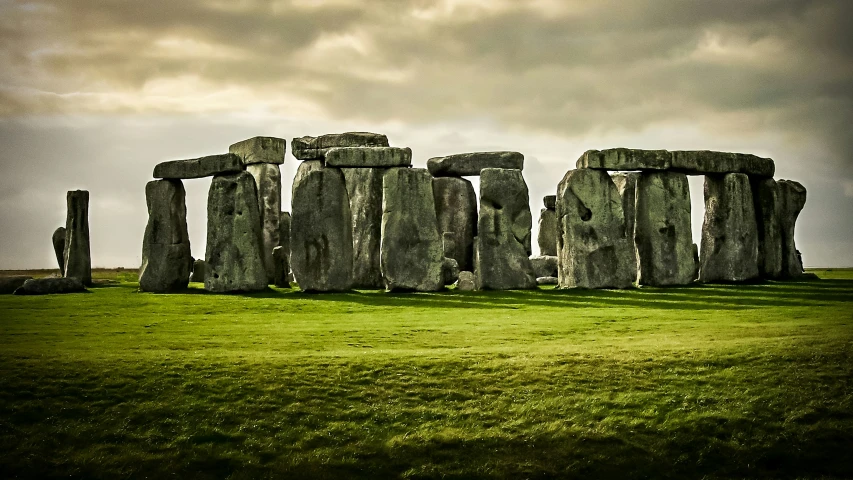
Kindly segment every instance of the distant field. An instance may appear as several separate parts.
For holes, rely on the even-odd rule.
[[[608,291],[443,292],[432,294],[389,294],[378,292],[314,295],[279,289],[248,295],[211,295],[194,283],[188,293],[168,295],[136,293],[136,270],[95,270],[99,285],[86,294],[38,297],[0,296],[0,477],[114,478],[118,477],[287,478],[538,478],[549,477],[608,478],[853,478],[853,269],[823,269],[819,281]]]

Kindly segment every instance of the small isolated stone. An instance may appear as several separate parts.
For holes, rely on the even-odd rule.
[[[432,188],[439,230],[444,238],[444,255],[457,260],[460,270],[473,270],[473,244],[476,233],[478,215],[476,194],[470,181],[460,178],[448,177],[432,178]]]
[[[291,288],[288,279],[289,269],[290,271],[288,256],[288,252],[283,247],[279,246],[274,248],[272,253],[275,267],[273,278],[273,284],[278,287],[285,288]]]
[[[194,159],[169,161],[160,163],[155,166],[153,174],[154,178],[165,179],[190,179],[207,177],[222,174],[235,173],[243,170],[244,166],[239,156],[231,153],[225,154],[208,156]]]
[[[460,271],[458,277],[456,284],[456,289],[460,291],[472,291],[476,290],[475,281],[475,276],[473,272],[469,271]]]
[[[352,218],[353,258],[353,287],[360,289],[384,289],[380,264],[380,256],[383,191],[383,179],[387,168],[341,168],[346,184]]]
[[[498,152],[480,152],[464,153],[428,159],[427,166],[429,173],[436,177],[449,176],[478,176],[484,168],[493,168],[523,170],[524,157],[520,152],[500,151]]]
[[[78,277],[50,277],[46,278],[30,279],[24,282],[23,285],[14,291],[14,295],[34,295],[55,294],[74,293],[87,291],[84,285]]]
[[[238,156],[242,161],[244,165],[248,165],[261,163],[274,164],[283,164],[286,150],[286,140],[281,138],[258,136],[233,144],[229,148],[229,152]]]
[[[294,138],[291,143],[292,154],[296,159],[303,160],[314,160],[323,159],[329,149],[339,147],[388,147],[389,143],[386,135],[367,132],[347,132],[339,134],[327,134],[316,137],[306,136],[298,138]]]
[[[33,278],[29,276],[0,276],[0,294],[12,294],[28,280]]]
[[[357,167],[361,168],[382,167],[394,167],[411,166],[412,152],[410,148],[386,147],[335,147],[328,150],[325,155],[325,165],[331,167]]]
[[[537,277],[536,280],[537,285],[557,285],[558,283],[558,278],[554,276],[546,276],[542,277]]]
[[[531,256],[530,260],[533,270],[534,275],[537,277],[556,277],[558,270],[558,257],[549,255],[542,255],[538,256]]]
[[[665,150],[648,150],[621,148],[602,150],[588,150],[578,160],[576,164],[578,169],[585,168],[615,171],[626,170],[665,170],[670,168],[671,154]]]

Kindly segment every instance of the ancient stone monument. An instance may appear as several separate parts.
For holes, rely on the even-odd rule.
[[[537,240],[540,251],[540,255],[547,256],[556,256],[557,234],[556,199],[556,195],[550,195],[543,198],[545,208],[541,209],[540,216],[538,224],[539,228]]]
[[[58,227],[54,232],[52,236],[52,243],[57,261],[59,266],[60,275],[64,275],[64,269],[65,265],[64,256],[65,243],[66,231],[65,227]]]
[[[63,275],[67,278],[78,278],[84,286],[92,285],[90,244],[88,216],[89,192],[81,190],[67,192],[67,217],[65,231],[64,260],[65,264]]]
[[[798,182],[787,180],[781,180],[777,182],[779,190],[781,238],[782,250],[782,278],[794,278],[803,275],[803,267],[796,248],[794,237],[794,232],[796,220],[806,201],[806,189]]]
[[[139,287],[141,291],[164,293],[186,288],[190,279],[190,270],[192,263],[186,220],[185,191],[181,180],[153,180],[146,185],[146,199],[149,217],[143,239],[142,256],[142,264],[139,274]]]
[[[759,178],[751,181],[752,191],[757,225],[758,245],[758,268],[761,278],[777,279],[782,276],[783,255],[782,234],[782,227],[780,223],[781,206],[778,183],[772,178]]]
[[[432,179],[432,188],[436,210],[439,231],[447,241],[444,256],[455,259],[460,269],[469,271],[473,269],[473,245],[476,234],[477,216],[477,199],[471,182],[465,179],[456,177],[439,177]]]

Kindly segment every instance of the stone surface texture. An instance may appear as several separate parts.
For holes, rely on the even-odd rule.
[[[782,275],[783,256],[782,229],[780,221],[781,206],[778,184],[773,178],[756,178],[751,180],[751,184],[757,225],[758,243],[758,266],[760,277],[767,279],[779,279]]]
[[[461,271],[458,276],[458,279],[456,283],[456,289],[460,291],[472,291],[476,290],[476,281],[474,273],[470,271]]]
[[[273,249],[273,257],[275,269],[274,268],[273,283],[274,285],[281,288],[290,288],[289,277],[289,273],[290,269],[289,265],[288,252],[284,247],[278,246]]]
[[[18,275],[14,276],[0,276],[0,294],[12,294],[28,280],[33,278],[30,276],[25,276]]]
[[[444,285],[451,285],[455,283],[458,279],[460,271],[458,263],[455,259],[446,257],[443,260],[442,269],[442,273]]]
[[[552,256],[556,255],[557,245],[557,222],[556,211],[548,208],[544,208],[540,210],[540,215],[538,225],[537,241],[541,255],[545,255]]]
[[[240,157],[231,153],[225,154],[208,156],[194,159],[169,161],[158,164],[154,167],[153,177],[160,179],[189,179],[200,178],[231,173],[236,173],[242,171],[244,167]]]
[[[382,217],[383,177],[387,170],[383,168],[342,168],[341,170],[345,178],[352,220],[353,258],[353,288],[368,289],[380,289],[384,288],[380,264],[380,256]]]
[[[454,177],[432,178],[432,188],[435,205],[439,231],[443,236],[452,238],[452,246],[449,241],[444,255],[456,260],[460,269],[469,271],[473,269],[473,244],[477,226],[477,200],[473,185],[468,180]]]
[[[60,275],[64,275],[64,253],[66,232],[65,227],[58,227],[52,235],[52,243],[60,271]]]
[[[616,171],[625,170],[629,171],[634,170],[666,170],[670,168],[671,154],[665,150],[646,150],[622,148],[614,148],[603,150],[588,150],[575,162],[578,169],[586,168]]]
[[[636,192],[637,180],[641,174],[637,172],[629,173],[612,173],[611,178],[616,186],[621,198],[622,207],[625,220],[626,234],[631,249],[636,251],[635,231],[636,207]]]
[[[64,256],[65,266],[63,272],[63,276],[79,278],[85,287],[92,284],[89,226],[88,219],[89,191],[77,190],[67,192],[67,209],[66,232],[64,250]]]
[[[550,255],[540,255],[538,256],[531,256],[530,259],[534,275],[537,277],[556,277],[558,273],[558,257]]]
[[[336,147],[328,150],[325,155],[325,165],[329,167],[381,168],[386,167],[394,167],[411,166],[412,152],[410,148],[386,147]]]
[[[75,293],[87,291],[84,285],[78,277],[49,277],[45,278],[38,278],[26,280],[19,288],[14,291],[14,295],[35,295],[56,294]]]
[[[772,177],[775,172],[775,165],[772,159],[764,158],[749,154],[709,151],[672,151],[671,170],[691,175],[702,175],[736,173],[741,173],[755,176]]]
[[[339,147],[388,147],[389,143],[386,135],[367,132],[348,132],[339,134],[328,134],[315,137],[307,136],[293,139],[291,143],[291,148],[293,156],[297,159],[302,160],[312,160],[323,159],[329,149]]]
[[[229,152],[238,156],[244,165],[261,164],[263,163],[280,165],[284,163],[286,148],[286,140],[281,138],[258,136],[233,144],[229,148]]]
[[[256,185],[261,223],[262,257],[267,274],[268,282],[272,284],[275,268],[272,251],[275,247],[280,246],[281,191],[282,186],[280,169],[278,164],[266,163],[255,163],[247,166],[247,172],[252,175]]]
[[[513,169],[523,170],[524,157],[520,152],[499,151],[497,152],[477,152],[456,154],[443,157],[436,157],[428,160],[427,167],[430,173],[435,177],[452,176],[475,176],[480,175],[482,170],[486,168]]]
[[[196,259],[193,261],[192,274],[191,272],[190,282],[195,282],[202,283],[205,281],[205,277],[207,266],[204,260],[200,259]]]
[[[190,279],[192,260],[186,218],[185,190],[181,180],[153,180],[146,185],[146,198],[148,213],[148,220],[143,239],[142,252],[142,263],[139,273],[139,289],[143,291],[161,293],[180,290],[186,288]]]
[[[543,197],[543,202],[544,206],[546,209],[555,210],[556,208],[556,195],[547,195]]]
[[[797,252],[794,235],[796,221],[806,202],[806,190],[804,186],[796,181],[786,180],[777,181],[779,191],[780,211],[779,219],[781,228],[782,258],[782,278],[795,278],[803,275],[803,267],[802,262]]]
[[[290,212],[282,211],[280,215],[280,220],[279,229],[280,227],[279,245],[283,247],[288,257],[288,265],[291,264],[290,256],[291,244],[290,240],[291,236],[291,216]]]
[[[322,160],[308,160],[300,163],[294,176],[292,183],[291,199],[293,197],[298,186],[305,177],[311,172],[324,169]]]

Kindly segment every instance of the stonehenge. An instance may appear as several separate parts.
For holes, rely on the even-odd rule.
[[[385,135],[367,132],[346,132],[339,134],[328,134],[315,137],[307,136],[293,139],[291,143],[292,155],[299,160],[319,160],[323,159],[328,151],[333,148],[340,147],[389,147],[388,139]]]
[[[88,219],[89,197],[89,192],[83,190],[67,191],[67,217],[65,229],[65,240],[63,254],[64,263],[63,276],[67,278],[78,278],[84,286],[92,285],[90,244]]]
[[[540,255],[556,256],[557,231],[556,208],[556,195],[550,195],[543,198],[544,208],[540,210],[540,216],[538,224],[539,228],[537,236],[537,241],[540,251]]]
[[[186,220],[185,191],[181,180],[152,180],[146,186],[146,199],[149,216],[143,239],[142,254],[142,264],[139,274],[139,287],[141,291],[156,292],[162,293],[184,289],[189,284],[192,265],[190,246]]]
[[[66,231],[65,227],[58,227],[54,232],[52,236],[52,242],[55,254],[60,271],[60,275],[64,275],[64,260],[65,256],[64,255]]]
[[[456,260],[460,270],[473,270],[473,247],[477,224],[477,200],[473,186],[469,180],[455,177],[432,178],[432,188],[439,230],[445,239],[446,248],[444,255]]]
[[[427,161],[427,168],[434,177],[451,176],[459,177],[480,175],[482,170],[486,168],[494,168],[522,170],[524,158],[520,152],[472,152],[432,158]]]
[[[780,216],[782,255],[782,269],[781,274],[783,278],[794,278],[803,275],[803,266],[796,247],[794,237],[794,232],[796,220],[806,201],[806,189],[798,182],[787,180],[781,180],[777,182],[779,190]]]
[[[384,287],[380,265],[380,244],[382,222],[383,178],[388,169],[384,168],[341,168],[345,180],[351,214],[352,237],[353,243],[353,288],[372,289],[380,289]]]

